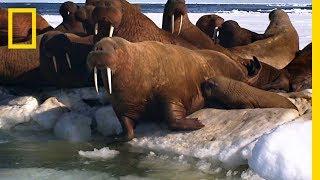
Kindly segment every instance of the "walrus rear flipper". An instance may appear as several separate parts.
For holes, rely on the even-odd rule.
[[[172,130],[177,130],[177,131],[181,130],[184,131],[188,131],[197,130],[202,128],[205,126],[196,118],[186,118],[187,114],[185,109],[182,103],[180,103],[177,101],[168,101],[165,108],[166,112],[165,112],[167,117],[166,118],[168,121],[169,128]]]
[[[242,82],[223,77],[215,77],[211,79],[202,84],[202,92],[204,97],[206,101],[213,101],[218,102],[226,107],[231,109],[236,108],[241,108],[239,109],[246,108],[280,108],[297,109],[295,105],[291,103],[288,99],[275,93],[262,90],[253,87],[246,84]]]

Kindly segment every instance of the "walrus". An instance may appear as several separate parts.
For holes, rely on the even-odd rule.
[[[27,41],[31,39],[32,19],[31,14],[25,13],[15,13],[13,16],[13,43],[17,43]],[[1,9],[0,12],[0,46],[7,46],[8,44],[8,13],[7,9]],[[41,15],[37,14],[36,17],[36,27],[37,35],[39,35],[49,31],[54,30],[53,29],[49,24]]]
[[[291,91],[295,91],[296,92],[301,91],[305,89],[312,89],[312,43],[310,43],[303,49],[298,52],[294,60],[285,68],[288,72],[290,74],[290,78]]]
[[[76,14],[77,12],[80,8],[78,5],[70,1],[66,1],[68,2],[64,2],[60,7],[59,12],[63,19],[63,22],[54,29],[57,31],[59,31],[67,33],[72,33],[80,35],[87,35],[86,29],[85,29],[83,24],[81,20],[77,18]]]
[[[215,43],[219,43],[218,40],[218,31],[221,26],[224,22],[224,20],[223,18],[219,16],[214,14],[209,14],[211,15],[205,15],[199,18],[199,19],[196,23],[196,25],[199,29],[210,37]]]
[[[115,112],[123,127],[124,136],[116,140],[123,141],[128,141],[135,137],[134,130],[135,125],[145,119],[150,119],[159,118],[167,121],[170,129],[175,130],[197,130],[204,126],[197,118],[187,118],[188,115],[204,107],[205,102],[202,92],[201,85],[206,82],[209,78],[216,78],[217,82],[216,85],[220,94],[230,97],[226,101],[234,102],[234,104],[244,104],[239,107],[262,108],[270,107],[289,108],[297,109],[289,100],[277,94],[256,89],[244,83],[251,83],[255,78],[256,73],[250,74],[247,68],[243,66],[221,53],[215,51],[205,50],[192,50],[179,46],[151,41],[133,43],[118,37],[112,38],[104,38],[96,44],[93,51],[89,54],[87,63],[90,69],[98,68],[101,72],[104,86],[110,97],[111,102]],[[223,102],[225,99],[218,99]]]
[[[297,32],[293,26],[287,13],[279,9],[277,9],[272,11],[269,15],[270,23],[264,34],[268,38],[254,42],[245,46],[241,46],[230,48],[232,52],[237,54],[243,58],[250,58],[255,55],[259,60],[268,64],[276,68],[281,69],[285,68],[294,58],[299,49],[299,38]]]
[[[224,22],[220,28],[219,31],[219,44],[223,46],[224,47],[229,48],[238,46],[242,46],[250,44],[256,41],[265,39],[269,36],[267,36],[263,34],[259,34],[257,33],[241,27],[240,26],[237,22],[232,20],[227,20],[229,21]]]

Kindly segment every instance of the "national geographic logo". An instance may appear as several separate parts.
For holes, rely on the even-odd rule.
[[[36,8],[8,8],[8,48],[11,49],[36,49],[36,12]],[[32,17],[32,33],[31,44],[14,44],[13,41],[13,15],[17,13],[30,13]]]

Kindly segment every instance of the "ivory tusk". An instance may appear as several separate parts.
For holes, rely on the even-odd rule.
[[[114,32],[114,26],[111,25],[110,28],[109,37],[112,37]]]
[[[183,15],[181,15],[180,18],[180,23],[179,28],[178,35],[180,35],[182,27],[183,21]]]
[[[52,57],[54,66],[56,72],[57,74],[57,66],[56,57],[54,56]]]
[[[171,31],[173,35],[174,33],[174,28],[175,30],[174,24],[175,16],[174,13],[171,17]]]
[[[108,84],[110,96],[112,93],[112,73],[111,68],[107,67],[107,70]]]
[[[95,25],[94,32],[96,36],[98,33],[98,23],[96,23]]]
[[[70,58],[68,53],[64,54],[66,55],[66,58],[69,68],[72,69],[71,64]]]
[[[94,67],[94,82],[96,91],[99,96],[98,80],[98,76],[97,67]]]
[[[219,33],[218,27],[215,27],[213,35],[213,39],[216,41],[218,37]]]

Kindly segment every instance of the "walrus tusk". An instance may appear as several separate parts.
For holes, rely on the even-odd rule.
[[[213,39],[216,41],[218,37],[218,33],[219,33],[218,27],[215,27],[213,35]]]
[[[56,57],[54,56],[52,57],[55,70],[57,73],[57,66]]]
[[[108,79],[109,93],[112,94],[112,73],[111,68],[107,67],[107,75]]]
[[[94,67],[94,82],[96,91],[99,96],[98,82],[98,76],[97,71],[97,67]]]
[[[174,24],[175,16],[174,13],[171,17],[171,31],[173,35],[174,33],[174,27],[175,29]]]
[[[178,35],[180,35],[182,27],[183,21],[183,15],[181,15],[180,18],[180,23],[179,28]]]
[[[70,58],[68,53],[64,54],[66,55],[66,58],[69,68],[72,69],[71,64]]]
[[[110,28],[109,37],[112,37],[114,32],[114,26],[111,25]]]
[[[68,11],[67,10],[67,14],[70,15],[70,12]]]
[[[98,23],[95,24],[95,29],[94,30],[96,36],[98,33]]]

